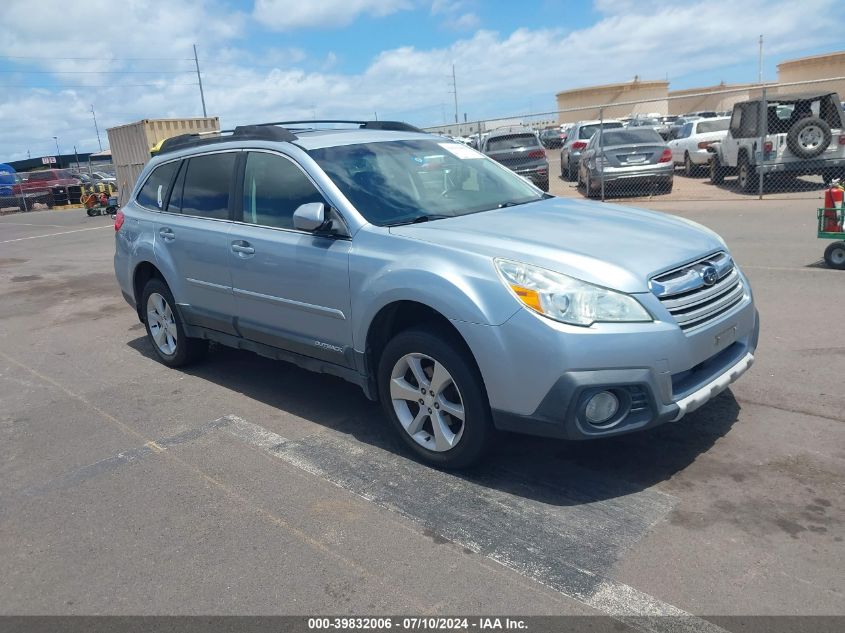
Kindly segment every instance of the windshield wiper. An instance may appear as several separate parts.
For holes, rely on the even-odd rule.
[[[537,198],[532,200],[516,201],[510,201],[502,203],[496,206],[498,209],[526,204],[532,202],[537,202]]]
[[[437,214],[425,214],[408,220],[392,223],[386,226],[397,226],[422,223],[433,220],[449,218],[450,217],[455,217],[451,215]]]

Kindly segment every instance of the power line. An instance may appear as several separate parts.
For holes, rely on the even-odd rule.
[[[22,59],[43,60],[47,61],[60,60],[89,61],[101,61],[105,62],[112,61],[193,61],[193,58],[157,57],[125,57],[121,58],[113,57],[68,57],[46,56],[16,56],[0,55],[0,59]]]
[[[162,88],[162,83],[156,84],[85,84],[71,85],[65,84],[43,85],[0,85],[0,89],[10,88],[31,89],[58,90],[69,88],[113,88],[136,87],[151,87]],[[180,83],[176,84],[168,83],[163,85],[168,87],[191,86],[197,86],[197,83]]]
[[[0,73],[31,74],[181,74],[195,72],[192,70],[151,70],[143,71],[131,70],[109,71],[64,71],[42,70],[28,70],[0,69]]]

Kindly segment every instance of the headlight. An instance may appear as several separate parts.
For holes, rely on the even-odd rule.
[[[495,264],[502,280],[514,295],[527,307],[549,318],[572,325],[589,326],[596,322],[648,322],[653,320],[643,306],[632,296],[587,283],[568,276],[535,266],[503,259],[495,259]]]

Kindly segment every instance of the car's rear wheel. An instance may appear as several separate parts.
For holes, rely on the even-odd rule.
[[[721,184],[724,182],[725,170],[721,163],[717,155],[714,154],[709,162],[710,176],[710,180],[712,184]]]
[[[845,270],[845,242],[834,242],[827,247],[824,254],[824,260],[829,267],[842,270]]]
[[[756,169],[752,166],[746,154],[742,153],[739,157],[738,164],[738,170],[737,183],[739,188],[746,193],[753,193],[758,190],[759,183],[757,177]]]
[[[571,182],[572,181],[576,180],[576,174],[574,170],[572,165],[571,160],[567,159],[567,180]]]
[[[173,367],[186,365],[199,359],[207,351],[208,341],[203,339],[190,338],[186,336],[179,312],[175,308],[175,302],[169,288],[162,280],[153,278],[147,283],[143,291],[141,304],[148,338],[158,358],[166,365]]]
[[[684,161],[684,175],[688,177],[694,176],[697,170],[697,166],[693,163],[690,156],[688,152],[685,152]]]
[[[548,192],[550,187],[549,185],[549,181],[547,180],[543,180],[539,182],[538,182],[537,186],[544,192]]]
[[[380,360],[378,374],[379,395],[384,409],[406,446],[422,459],[430,464],[447,468],[465,468],[478,461],[488,449],[494,433],[488,401],[481,377],[470,354],[461,342],[426,329],[410,329],[397,334],[386,346]]]

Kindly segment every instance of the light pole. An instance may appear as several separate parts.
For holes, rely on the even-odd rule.
[[[95,127],[95,130],[98,142],[100,152],[101,150],[102,152],[102,146],[99,133],[96,117],[94,107],[92,103],[91,107],[91,111]]]
[[[56,143],[57,154],[56,159],[57,167],[61,169],[60,157],[61,153],[59,149],[58,138],[57,136],[53,136],[54,139]]]

